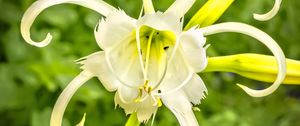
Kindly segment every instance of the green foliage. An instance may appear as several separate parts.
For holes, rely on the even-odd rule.
[[[0,126],[48,126],[52,108],[58,96],[65,86],[80,72],[79,67],[73,61],[100,49],[95,42],[93,30],[98,20],[101,16],[90,10],[74,5],[59,5],[48,9],[41,14],[35,22],[31,30],[33,39],[36,40],[41,40],[45,37],[47,32],[51,32],[54,37],[53,41],[48,47],[42,48],[37,48],[26,44],[21,37],[19,29],[21,17],[24,12],[35,0],[0,0]],[[297,86],[291,86],[283,85],[273,94],[269,96],[261,98],[253,98],[247,95],[239,88],[234,84],[237,82],[245,83],[252,87],[261,88],[269,85],[261,82],[249,80],[230,73],[206,73],[201,75],[209,90],[209,94],[199,107],[201,111],[195,112],[200,124],[204,126],[254,126],[295,126],[300,125],[300,88]],[[300,19],[298,15],[300,12],[300,2],[296,0],[284,0],[278,15],[273,19],[267,22],[261,22],[255,21],[252,17],[252,12],[262,13],[268,11],[272,6],[274,0],[236,0],[230,8],[225,13],[218,22],[233,21],[243,22],[257,27],[266,32],[276,40],[283,49],[287,57],[293,59],[300,60],[300,36],[298,35],[300,31]],[[86,126],[111,125],[115,126],[124,125],[128,117],[120,108],[115,108],[113,100],[114,94],[105,90],[98,80],[93,79],[80,89],[71,100],[65,113],[64,126],[72,126],[76,124],[81,120],[83,113],[87,113],[86,120]],[[240,34],[226,33],[209,36],[207,42],[211,45],[208,50],[208,55],[213,56],[250,52],[255,53],[271,54],[264,46],[253,39]],[[141,7],[141,0],[105,0],[110,4],[123,9],[132,17],[138,17]],[[172,125],[179,125],[174,116],[164,106],[159,110],[155,119],[154,125],[161,126]],[[172,2],[171,0],[154,0],[155,7],[163,12]],[[185,17],[187,21],[203,5],[204,0],[199,0],[193,7]]]

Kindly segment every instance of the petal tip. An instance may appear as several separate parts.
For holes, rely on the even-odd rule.
[[[239,84],[236,85],[241,88],[249,95],[253,97],[263,97],[269,95],[275,91],[276,90],[266,90],[268,89],[261,90],[257,90],[251,89],[243,85]]]
[[[29,38],[29,40],[26,40],[26,42],[34,46],[39,47],[44,47],[50,44],[51,41],[53,37],[49,32],[46,37],[43,41],[39,42],[36,42],[32,40]]]
[[[253,15],[254,19],[258,20],[259,21],[267,21],[273,18],[278,12],[279,11],[282,0],[275,0],[275,3],[272,9],[268,12],[264,14],[258,14],[254,13]]]

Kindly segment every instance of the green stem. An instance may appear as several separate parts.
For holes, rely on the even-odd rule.
[[[137,114],[136,113],[132,113],[134,114],[131,114],[125,125],[126,126],[140,126],[140,123],[137,118]]]

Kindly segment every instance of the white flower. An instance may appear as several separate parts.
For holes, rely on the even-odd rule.
[[[53,5],[64,3],[69,3],[81,5],[96,11],[107,18],[101,20],[95,30],[96,41],[103,51],[100,51],[78,60],[83,71],[66,87],[58,99],[54,107],[51,118],[51,126],[57,126],[61,125],[63,114],[68,103],[76,90],[92,77],[98,77],[104,86],[109,91],[116,91],[115,98],[115,104],[123,108],[127,114],[136,112],[139,122],[146,122],[156,111],[162,104],[162,103],[172,111],[182,126],[197,126],[198,124],[192,110],[193,105],[200,104],[200,100],[204,98],[207,90],[203,82],[197,73],[205,69],[207,63],[205,41],[204,35],[208,35],[223,32],[237,32],[249,35],[259,40],[264,44],[269,47],[276,57],[279,64],[279,73],[276,82],[270,87],[264,90],[258,91],[250,89],[244,86],[240,85],[248,94],[259,97],[267,95],[273,92],[279,85],[282,81],[285,75],[285,66],[284,55],[279,47],[273,39],[263,32],[248,25],[234,22],[219,24],[199,29],[200,28],[194,27],[186,31],[182,31],[183,27],[182,17],[189,9],[196,0],[176,0],[164,13],[160,12],[155,12],[151,0],[143,0],[145,14],[137,19],[132,18],[124,13],[122,10],[118,10],[102,1],[92,0],[39,0],[32,5],[25,13],[21,24],[21,33],[25,40],[30,44],[40,47],[44,47],[50,43],[52,37],[49,33],[43,42],[35,42],[30,39],[30,28],[37,15],[43,10]]]

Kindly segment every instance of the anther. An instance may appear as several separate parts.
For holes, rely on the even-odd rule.
[[[153,88],[150,86],[147,88],[147,93],[151,93],[151,92]]]
[[[192,110],[196,112],[198,111],[202,111],[197,107],[192,107]]]
[[[157,107],[161,107],[162,106],[162,102],[160,98],[157,98]]]
[[[170,47],[168,46],[166,46],[165,45],[164,50],[166,50]]]

